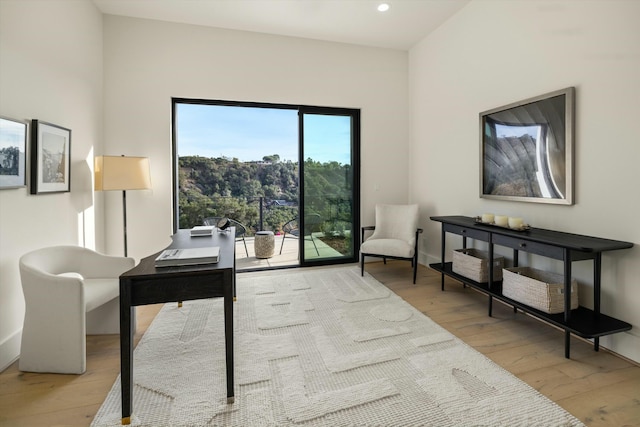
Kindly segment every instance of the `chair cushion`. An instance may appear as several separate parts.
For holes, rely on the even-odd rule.
[[[111,279],[100,278],[102,279],[84,279],[83,282],[85,298],[85,310],[88,312],[119,296],[119,278]]]
[[[419,209],[417,204],[411,205],[395,205],[377,204],[375,210],[375,228],[374,232],[369,239],[398,239],[403,240],[414,247],[415,244],[415,234],[417,229]]]
[[[414,253],[414,247],[405,241],[396,239],[370,239],[361,244],[361,253],[368,254],[373,254],[409,258],[413,257]]]

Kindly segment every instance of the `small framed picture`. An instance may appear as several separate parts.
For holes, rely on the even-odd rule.
[[[26,158],[27,136],[27,123],[3,117],[0,117],[0,189],[6,189],[26,187]]]
[[[32,120],[31,132],[30,193],[35,194],[66,192],[70,192],[70,170],[71,130],[38,120]]]

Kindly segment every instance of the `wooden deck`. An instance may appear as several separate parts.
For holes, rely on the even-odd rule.
[[[284,245],[282,234],[275,236],[275,248],[273,257],[265,259],[260,259],[255,257],[254,242],[254,237],[249,237],[245,238],[247,251],[242,240],[236,241],[236,269],[239,271],[256,269],[289,267],[299,265],[299,242],[297,238],[288,238],[284,239]],[[328,258],[340,256],[338,252],[318,239],[313,239],[319,252],[316,252],[313,242],[307,238],[305,241],[305,251],[308,259],[324,257]],[[282,253],[279,252],[282,246]]]

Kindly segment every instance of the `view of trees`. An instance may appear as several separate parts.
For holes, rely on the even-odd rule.
[[[196,156],[179,157],[179,228],[189,228],[203,223],[204,218],[226,216],[246,225],[250,233],[259,229],[281,231],[284,224],[298,215],[298,164],[290,161],[280,161],[279,154],[267,155],[260,161],[241,162],[236,158],[230,159],[225,157],[211,158]],[[318,213],[323,218],[322,231],[328,234],[343,236],[351,221],[351,167],[337,162],[320,163],[309,159],[305,163],[306,211]],[[260,215],[262,207],[262,227],[260,227]]]
[[[20,153],[18,146],[11,146],[0,149],[0,175],[18,175],[19,171]]]

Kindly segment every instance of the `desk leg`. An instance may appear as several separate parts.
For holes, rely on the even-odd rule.
[[[133,375],[133,327],[132,319],[135,308],[131,306],[129,291],[131,283],[120,281],[120,337],[121,383],[122,425],[129,425],[131,421],[132,405]]]
[[[237,271],[236,268],[236,253],[234,248],[234,255],[233,268],[234,274],[232,275],[233,285],[233,300],[235,301],[237,300],[236,285],[236,277],[235,272]]]
[[[226,360],[226,371],[227,393],[227,403],[234,403],[234,356],[233,313],[233,304],[235,296],[235,273],[231,273],[225,274],[224,317],[225,315],[225,338]]]
[[[444,291],[445,281],[444,267],[445,265],[445,251],[446,237],[446,233],[444,228],[444,224],[442,225],[441,236],[441,267],[443,272],[441,274],[441,290]]]

